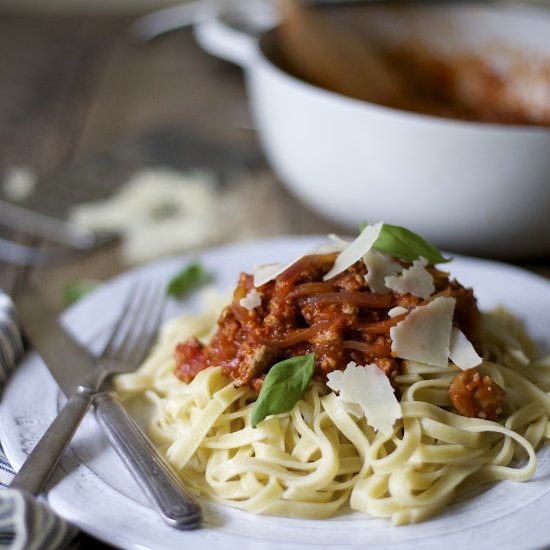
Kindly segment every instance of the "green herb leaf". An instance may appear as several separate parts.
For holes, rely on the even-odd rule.
[[[405,228],[384,223],[378,239],[374,243],[373,247],[380,251],[402,259],[413,261],[422,256],[427,259],[430,265],[452,261],[452,258],[444,258],[436,247],[415,233]]]
[[[201,264],[197,263],[193,263],[188,266],[171,279],[167,288],[167,294],[176,297],[180,297],[184,294],[203,285],[209,281],[210,277]]]
[[[62,302],[63,300],[64,305],[68,306],[74,303],[80,299],[86,294],[98,286],[99,282],[95,280],[87,279],[68,283],[63,286],[60,291]]]
[[[267,374],[252,412],[251,424],[255,429],[257,424],[269,415],[290,411],[306,390],[312,378],[315,366],[315,353],[289,358],[273,365]]]

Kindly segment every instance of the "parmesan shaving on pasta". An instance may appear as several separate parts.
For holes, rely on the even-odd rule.
[[[403,267],[397,262],[391,259],[388,255],[374,250],[370,250],[363,256],[363,260],[367,268],[367,272],[365,279],[370,289],[374,292],[382,293],[387,291],[386,280],[387,277],[403,272]]]
[[[482,363],[482,359],[476,351],[474,347],[461,330],[456,327],[453,327],[451,333],[449,356],[449,359],[462,370],[466,370],[477,366]]]
[[[297,258],[286,264],[278,263],[263,264],[258,266],[254,269],[254,286],[259,287],[274,279],[282,273],[297,261],[301,256]]]
[[[327,386],[338,393],[338,400],[359,405],[363,411],[367,422],[375,431],[379,431],[388,436],[393,433],[393,426],[396,420],[402,417],[401,410],[399,404],[389,380],[382,370],[375,364],[360,366],[351,361],[344,371],[334,371],[328,374]]]
[[[385,284],[386,288],[402,294],[410,294],[425,299],[429,297],[435,291],[435,287],[432,276],[425,268],[428,264],[428,260],[424,258],[417,259],[419,260],[414,260],[411,267],[402,271],[398,276],[393,275],[385,277]]]
[[[391,308],[388,312],[388,316],[391,318],[395,317],[408,313],[408,309],[402,306],[396,306],[398,307]]]
[[[329,236],[332,242],[319,245],[314,249],[308,252],[304,253],[284,264],[279,262],[260,265],[254,269],[254,286],[259,287],[276,278],[300,260],[305,257],[311,254],[322,254],[341,253],[350,243],[334,235]]]
[[[250,311],[257,307],[261,305],[262,301],[261,298],[261,294],[254,288],[252,288],[245,297],[240,300],[240,305]]]
[[[355,240],[346,247],[337,257],[331,270],[324,276],[324,280],[328,280],[337,275],[345,270],[364,256],[370,251],[378,238],[382,229],[383,222],[372,225],[367,225]]]
[[[446,366],[448,362],[452,323],[455,299],[450,297],[443,297],[439,296],[425,305],[417,307],[410,312],[407,316],[394,327],[389,330],[392,341],[392,351],[396,357],[418,361],[437,366]]]

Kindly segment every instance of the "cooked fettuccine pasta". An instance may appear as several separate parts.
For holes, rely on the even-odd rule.
[[[154,350],[138,372],[117,377],[117,389],[125,399],[145,398],[151,408],[149,432],[189,488],[209,500],[255,513],[304,518],[327,518],[348,507],[377,517],[390,518],[395,525],[419,522],[441,511],[449,502],[475,488],[497,480],[527,481],[537,469],[535,452],[550,435],[548,420],[550,412],[550,358],[541,359],[519,320],[501,309],[476,317],[475,331],[466,323],[469,297],[457,306],[465,291],[425,262],[411,266],[410,262],[399,262],[395,277],[403,279],[406,269],[422,267],[436,283],[427,293],[409,280],[407,293],[387,279],[389,301],[371,297],[386,295],[363,273],[376,271],[363,252],[360,268],[355,259],[340,272],[367,281],[364,288],[352,290],[349,277],[339,288],[329,268],[336,263],[333,254],[314,265],[330,278],[302,275],[312,271],[311,257],[297,269],[295,264],[254,287],[250,278],[242,277],[231,304],[220,312],[220,299],[211,295],[204,314],[179,317],[165,324]],[[287,410],[258,416],[259,402],[274,394],[270,373],[277,361],[306,356],[314,357],[315,369],[303,392]],[[447,338],[448,356],[442,362],[404,345],[410,334],[422,339],[418,326],[428,323],[430,343],[436,337],[430,324],[437,309],[439,328],[449,303],[436,300],[453,300],[448,331],[460,328],[460,346]],[[282,289],[301,312],[300,326],[281,331],[261,332],[260,318],[264,322],[277,309],[274,303]],[[338,341],[330,330],[329,315],[346,320]],[[246,345],[255,362],[233,359]],[[233,345],[231,360],[226,360],[228,325]],[[368,317],[362,300],[366,297],[376,313]],[[415,329],[408,334],[407,317],[415,322]],[[313,335],[316,323],[323,323],[321,332]],[[292,285],[287,277],[294,266]]]

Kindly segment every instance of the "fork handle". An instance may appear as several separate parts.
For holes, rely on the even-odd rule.
[[[126,411],[119,401],[118,396],[113,390],[96,394],[95,399],[95,411],[96,417],[112,445],[141,487],[150,499],[166,523],[177,529],[192,529],[198,526],[201,518],[201,508],[194,498],[187,490],[169,464]]]
[[[73,393],[26,460],[12,481],[10,487],[24,490],[33,495],[37,496],[50,477],[77,428],[91,405],[93,398],[93,391],[85,387],[79,387],[77,392]]]

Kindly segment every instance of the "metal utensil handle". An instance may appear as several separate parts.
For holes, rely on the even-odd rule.
[[[24,490],[33,495],[37,496],[50,477],[72,437],[93,401],[93,390],[82,387],[71,396],[26,460],[22,467],[12,481],[10,487]]]
[[[100,393],[95,396],[95,409],[96,417],[104,430],[110,442],[143,490],[148,496],[165,521],[171,526],[178,529],[191,529],[197,527],[201,518],[201,508],[194,498],[183,485],[169,464],[126,411],[120,403],[116,392],[110,391]]]

